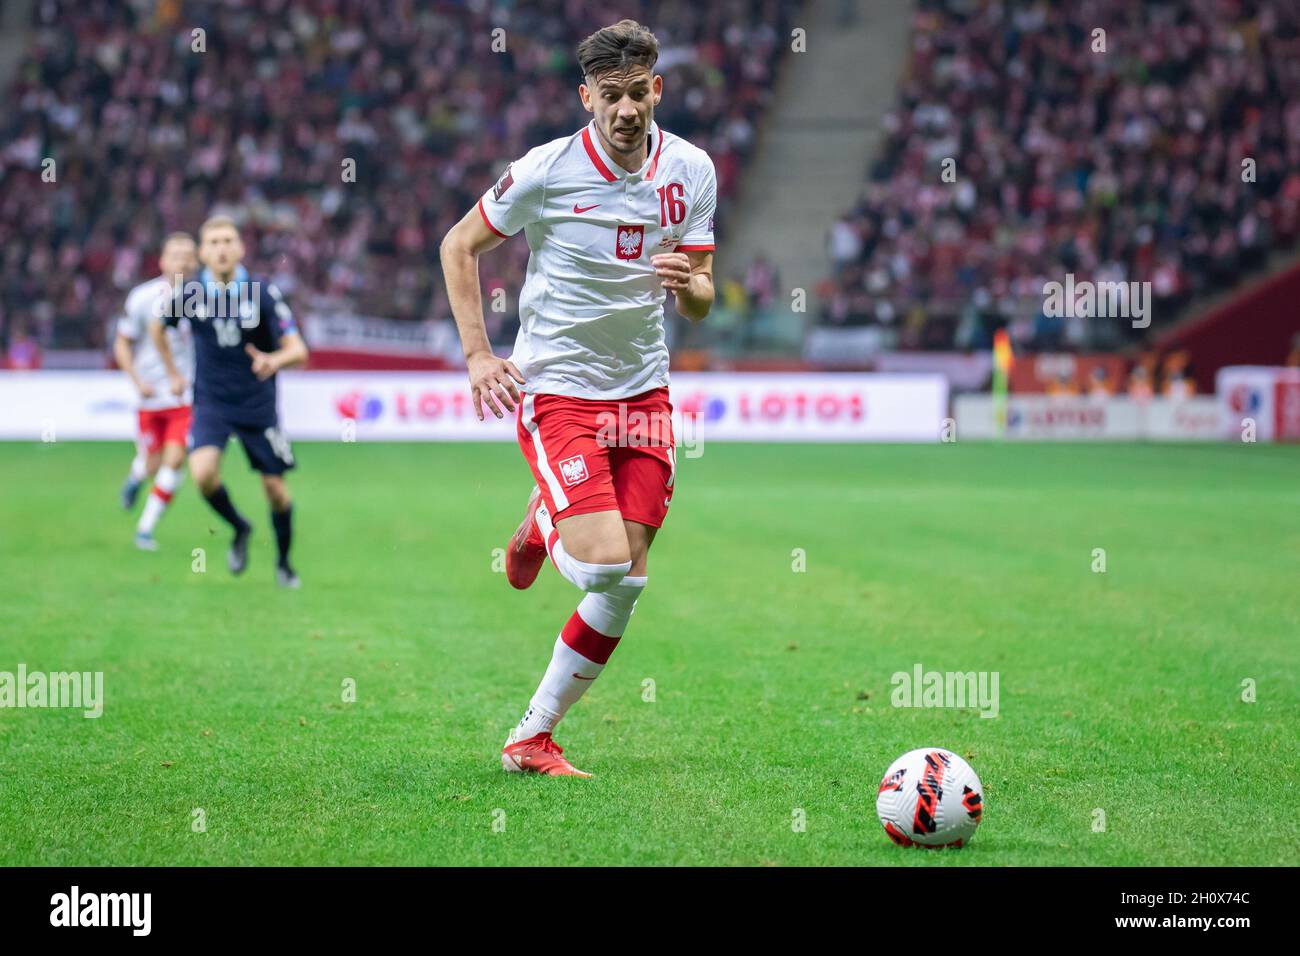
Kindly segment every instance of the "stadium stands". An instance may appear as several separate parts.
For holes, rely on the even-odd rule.
[[[411,321],[450,318],[436,256],[439,240],[511,158],[583,124],[573,52],[578,40],[610,19],[610,5],[596,0],[555,0],[519,5],[393,2],[223,3],[188,0],[132,4],[48,0],[35,5],[29,50],[6,94],[0,120],[7,146],[0,157],[0,330],[6,347],[99,348],[128,288],[151,272],[158,237],[173,229],[193,229],[215,205],[232,210],[245,222],[258,261],[301,308]],[[666,0],[642,4],[633,12],[657,31],[667,92],[657,118],[711,153],[720,176],[719,230],[766,103],[795,1],[737,0],[702,5]],[[522,241],[484,262],[484,288],[519,289],[528,252]],[[495,340],[512,338],[514,317],[492,315]],[[42,182],[42,162],[54,158],[57,183]],[[495,28],[504,28],[505,52],[492,53]],[[346,159],[356,160],[356,182],[343,181]]]
[[[1192,302],[1262,268],[1274,250],[1294,250],[1300,230],[1300,6],[1285,0],[1150,2],[1103,0],[1065,4],[979,4],[958,0],[920,0],[914,17],[912,62],[889,121],[885,149],[871,161],[863,196],[829,231],[830,277],[819,287],[820,322],[827,326],[878,327],[895,348],[988,348],[995,328],[1008,324],[1017,350],[1121,348],[1146,334],[1114,319],[1050,318],[1044,314],[1043,285],[1073,272],[1079,280],[1152,282],[1155,334]],[[941,179],[945,159],[955,160],[952,183]]]

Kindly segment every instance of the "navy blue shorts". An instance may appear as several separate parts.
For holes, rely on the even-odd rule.
[[[211,445],[223,450],[232,433],[237,436],[244,449],[252,470],[272,476],[282,474],[295,466],[291,445],[275,419],[268,425],[250,425],[230,420],[218,410],[208,407],[194,406],[190,432],[190,450]]]

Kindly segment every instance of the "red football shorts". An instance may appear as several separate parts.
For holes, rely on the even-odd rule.
[[[191,405],[171,408],[154,410],[140,410],[138,414],[139,436],[142,447],[149,453],[160,452],[165,444],[174,443],[185,447],[191,419]]]
[[[619,510],[623,518],[656,528],[661,527],[674,491],[675,457],[671,404],[666,386],[625,399],[595,400],[548,394],[523,394],[517,409],[517,438],[553,520],[607,510]]]

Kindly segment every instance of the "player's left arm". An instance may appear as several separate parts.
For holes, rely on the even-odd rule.
[[[275,347],[269,351],[261,351],[250,343],[244,349],[252,361],[252,370],[259,380],[265,380],[281,370],[305,365],[309,357],[309,351],[298,329],[291,310],[274,284],[266,286],[265,291],[273,318],[271,324],[272,337]]]
[[[246,347],[246,351],[252,360],[252,370],[259,380],[264,380],[284,369],[304,366],[309,358],[309,352],[303,339],[297,332],[282,335],[279,348],[269,352],[262,352],[250,343]]]
[[[693,322],[699,322],[708,315],[714,300],[713,268],[714,224],[717,191],[716,174],[712,163],[704,153],[697,151],[698,160],[691,164],[692,172],[689,177],[688,195],[692,204],[676,251],[653,256],[651,262],[665,289],[675,294],[677,312]]]
[[[675,293],[677,312],[693,322],[702,321],[710,311],[714,298],[712,251],[693,251],[664,253],[652,257],[651,262],[665,289]]]

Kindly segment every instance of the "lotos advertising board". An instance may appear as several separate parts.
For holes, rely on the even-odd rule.
[[[1129,441],[1142,439],[1178,441],[1214,440],[1223,436],[1216,399],[1207,396],[1182,399],[1156,398],[1144,402],[1124,397],[1013,395],[1008,398],[1005,437],[1010,440],[1056,441],[1063,440]],[[993,398],[986,394],[959,395],[954,401],[956,435],[959,440],[996,438]]]
[[[677,373],[672,376],[671,392],[679,441],[938,442],[947,412],[947,379],[934,374]],[[499,440],[514,441],[514,419],[477,421],[463,372],[328,372],[284,372],[279,380],[282,424],[292,440]],[[29,440],[131,439],[135,429],[135,396],[128,379],[118,372],[52,372],[0,373],[0,439]]]

